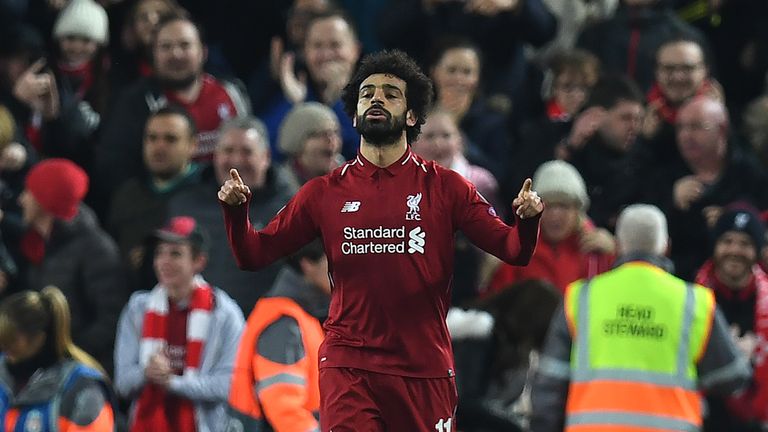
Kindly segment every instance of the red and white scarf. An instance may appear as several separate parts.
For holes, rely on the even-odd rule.
[[[696,282],[712,289],[719,294],[731,298],[738,294],[740,299],[748,293],[755,292],[756,298],[754,317],[754,332],[757,339],[757,344],[752,356],[753,372],[753,384],[748,390],[728,399],[728,407],[732,414],[744,420],[751,421],[757,420],[763,423],[768,422],[768,276],[757,264],[752,269],[753,276],[748,286],[736,293],[724,286],[716,277],[711,259],[701,268],[696,277]]]
[[[214,305],[214,292],[208,283],[199,275],[193,279],[194,286],[190,299],[186,335],[187,339],[184,371],[183,375],[194,375],[198,372]],[[141,368],[145,368],[153,355],[167,347],[167,336],[168,332],[167,319],[169,308],[169,300],[166,287],[157,284],[150,293],[144,318],[139,351]],[[146,383],[138,400],[131,432],[175,430],[164,413],[166,390],[154,384]],[[194,407],[190,400],[186,402],[181,410],[182,416],[187,420],[180,423],[194,425]]]

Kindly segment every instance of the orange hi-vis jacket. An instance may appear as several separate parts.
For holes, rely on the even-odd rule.
[[[114,395],[100,372],[71,360],[37,371],[17,394],[12,394],[12,379],[7,372],[4,359],[0,364],[0,423],[2,432],[111,432],[115,430],[113,406]],[[99,393],[101,397],[94,397],[94,393]]]
[[[566,407],[566,432],[636,432],[699,431],[702,424],[702,400],[697,388],[697,364],[705,350],[712,326],[715,307],[713,293],[704,287],[687,283],[650,264],[632,261],[586,282],[575,282],[568,287],[565,299],[565,312],[573,342],[571,356],[571,380]]]
[[[324,335],[320,322],[291,298],[283,297],[265,297],[258,301],[249,317],[240,344],[235,363],[229,398],[231,420],[227,430],[251,431],[304,432],[319,431],[318,415],[320,402],[318,379],[318,350]],[[284,317],[295,320],[300,330],[304,355],[296,361],[288,364],[271,360],[258,351],[259,339],[264,331]]]

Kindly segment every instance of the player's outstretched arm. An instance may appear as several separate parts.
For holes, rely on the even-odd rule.
[[[226,180],[218,192],[218,199],[231,206],[237,206],[247,202],[251,195],[251,191],[247,185],[245,185],[237,170],[233,168],[230,171],[230,179]]]

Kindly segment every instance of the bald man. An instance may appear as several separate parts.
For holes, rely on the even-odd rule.
[[[720,215],[723,207],[735,201],[745,201],[760,209],[768,208],[768,178],[753,157],[744,153],[739,147],[729,142],[729,123],[726,107],[718,100],[706,97],[695,97],[682,106],[676,121],[676,144],[686,166],[676,169],[670,169],[662,174],[670,188],[658,192],[658,203],[669,217],[670,235],[672,241],[671,256],[676,266],[676,274],[691,281],[695,271],[709,255],[710,243],[707,235],[708,229]]]

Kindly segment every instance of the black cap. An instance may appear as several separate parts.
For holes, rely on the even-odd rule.
[[[716,243],[721,236],[726,232],[731,231],[743,232],[749,236],[755,246],[758,254],[765,243],[765,227],[758,215],[751,211],[742,209],[728,211],[720,217],[711,232],[713,242]]]

